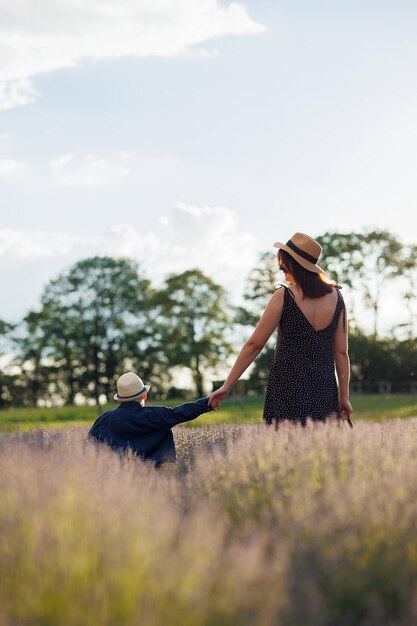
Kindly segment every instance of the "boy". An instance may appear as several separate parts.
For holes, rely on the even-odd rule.
[[[89,432],[89,437],[108,444],[111,448],[120,452],[132,450],[134,454],[150,460],[158,467],[165,462],[177,460],[173,435],[171,430],[173,426],[196,418],[201,414],[212,410],[208,403],[208,397],[171,408],[160,406],[145,407],[145,401],[150,387],[143,384],[142,380],[133,371],[121,375],[117,382],[117,393],[113,398],[120,403],[117,408],[103,413],[95,422]]]

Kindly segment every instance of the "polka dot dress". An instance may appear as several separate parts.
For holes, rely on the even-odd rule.
[[[338,397],[338,390],[335,373],[333,342],[340,314],[343,309],[344,315],[344,329],[346,322],[343,299],[337,287],[338,298],[333,319],[327,327],[316,331],[298,306],[290,289],[285,288],[282,316],[278,329],[278,337],[267,385],[263,418],[267,424],[287,419],[305,425],[308,418],[318,421],[325,421],[331,414],[339,416]]]

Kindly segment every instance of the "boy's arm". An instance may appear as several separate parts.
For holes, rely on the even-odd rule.
[[[190,402],[170,408],[165,406],[166,411],[165,415],[166,425],[170,427],[174,426],[177,424],[193,420],[202,414],[212,410],[208,403],[208,397],[204,397],[194,402]]]
[[[148,406],[140,410],[139,414],[115,421],[112,426],[114,432],[120,436],[137,435],[143,434],[154,430],[165,429],[169,429],[178,424],[184,422],[194,419],[203,413],[213,410],[208,404],[208,398],[203,398],[196,401],[183,404],[172,408],[159,406],[154,407]]]

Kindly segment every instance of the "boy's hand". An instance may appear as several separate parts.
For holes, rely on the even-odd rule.
[[[229,389],[223,385],[219,389],[210,394],[208,398],[208,403],[212,409],[217,410],[220,406],[224,399],[228,397],[230,393],[230,389]]]

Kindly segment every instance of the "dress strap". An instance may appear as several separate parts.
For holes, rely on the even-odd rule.
[[[345,334],[347,329],[346,318],[346,306],[343,297],[341,293],[342,286],[340,285],[334,285],[337,291],[338,296],[338,300],[341,304],[342,306],[343,324],[343,328]]]
[[[277,290],[281,288],[283,288],[284,289],[286,293],[290,294],[290,295],[294,301],[295,299],[295,297],[293,293],[289,287],[282,283],[277,283],[279,284],[275,285],[275,289]]]

